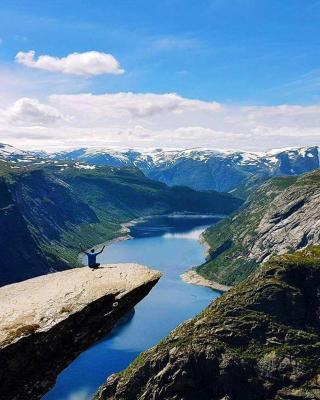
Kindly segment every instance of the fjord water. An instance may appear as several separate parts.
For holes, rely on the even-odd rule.
[[[184,283],[180,277],[183,272],[193,266],[201,264],[205,258],[205,251],[198,238],[205,228],[216,223],[219,219],[215,217],[201,216],[173,216],[171,217],[156,217],[150,218],[131,227],[132,240],[121,241],[108,246],[100,257],[98,262],[105,263],[113,263],[134,262],[149,266],[163,272],[163,276],[159,282],[152,290],[135,308],[135,312],[101,341],[84,352],[59,375],[55,387],[42,398],[48,400],[88,400],[105,380],[111,374],[126,368],[131,361],[142,351],[156,344],[173,329],[183,321],[194,316],[208,305],[213,298],[218,297],[219,293],[207,288]]]

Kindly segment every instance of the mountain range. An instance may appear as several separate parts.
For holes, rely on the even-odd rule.
[[[101,165],[118,167],[129,166],[138,168],[148,177],[165,183],[170,186],[181,185],[190,187],[196,190],[216,190],[222,192],[237,190],[253,177],[263,180],[270,177],[279,176],[298,175],[319,168],[320,158],[320,146],[314,146],[273,150],[263,153],[227,150],[192,149],[182,150],[164,150],[160,149],[146,150],[123,149],[117,150],[109,148],[84,148],[48,154],[44,152],[22,151],[8,145],[0,144],[0,159],[14,162],[35,163],[40,162],[44,163],[50,160],[58,161],[62,160],[77,161],[93,165]]]

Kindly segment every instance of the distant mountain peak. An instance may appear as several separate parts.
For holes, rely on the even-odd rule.
[[[15,162],[31,163],[37,160],[58,160],[79,161],[93,165],[103,165],[115,167],[129,166],[138,168],[148,177],[165,183],[169,185],[183,185],[199,190],[207,190],[230,191],[237,188],[254,175],[266,177],[301,174],[319,168],[320,158],[320,150],[319,146],[292,147],[272,150],[265,152],[246,151],[230,149],[189,148],[185,149],[164,149],[160,148],[144,149],[105,147],[83,147],[49,154],[44,152],[26,151],[19,150],[12,146],[0,143],[0,159]]]

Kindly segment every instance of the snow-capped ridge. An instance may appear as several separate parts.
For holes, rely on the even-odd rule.
[[[148,148],[144,149],[103,147],[77,148],[70,150],[53,153],[35,152],[18,150],[9,145],[0,145],[0,160],[10,161],[16,165],[28,163],[36,164],[42,161],[46,163],[69,161],[88,166],[133,167],[140,169],[147,177],[163,182],[169,185],[184,185],[199,190],[231,191],[237,188],[247,179],[253,176],[268,177],[287,175],[298,175],[319,168],[320,162],[320,146],[293,147],[280,149],[275,149],[265,152],[257,152],[228,149],[214,149],[200,148],[174,149]]]

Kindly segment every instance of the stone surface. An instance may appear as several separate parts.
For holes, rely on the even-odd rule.
[[[195,318],[182,324],[156,346],[139,356],[126,370],[119,374],[112,375],[96,395],[95,400],[228,400],[318,400],[320,396],[319,362],[320,354],[320,247],[313,247],[301,252],[276,258],[265,264],[246,281],[229,290]]]
[[[136,264],[102,265],[98,270],[92,270],[86,267],[50,274],[0,288],[0,399],[39,399],[54,382],[58,373],[64,368],[80,353],[111,330],[118,320],[124,315],[151,290],[162,275],[158,272]]]
[[[272,254],[283,254],[289,251],[303,248],[310,244],[315,244],[320,243],[320,186],[315,186],[312,191],[309,185],[305,187],[301,187],[298,194],[296,187],[290,188],[276,197],[261,220],[256,230],[256,239],[249,253],[249,257],[259,262],[268,260]]]
[[[227,285],[233,285],[243,280],[262,263],[267,261],[274,255],[279,255],[303,249],[310,245],[320,244],[320,169],[311,173],[297,177],[286,177],[273,179],[263,185],[253,192],[244,206],[229,219],[223,221],[210,228],[203,235],[210,246],[209,254],[206,263],[196,269],[198,273],[208,279]]]

